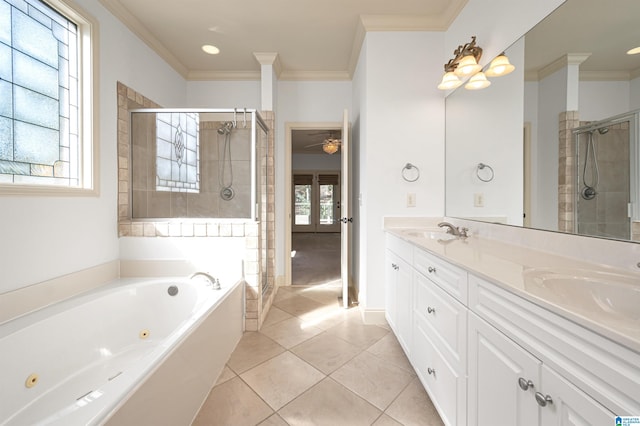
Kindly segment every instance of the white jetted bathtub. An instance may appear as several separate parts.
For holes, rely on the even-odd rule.
[[[70,299],[0,325],[0,425],[24,425],[47,424],[74,425],[104,424],[123,425],[162,424],[181,425],[190,423],[219,375],[242,334],[242,283],[216,290],[199,279],[163,279],[123,279],[108,284],[98,290]]]

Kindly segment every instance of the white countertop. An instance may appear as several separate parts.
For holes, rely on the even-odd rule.
[[[573,259],[504,242],[475,236],[450,240],[432,239],[417,235],[430,230],[443,232],[440,228],[414,223],[407,223],[407,227],[386,225],[385,231],[435,255],[530,301],[622,345],[640,353],[640,302],[640,274],[582,262]],[[590,279],[570,281],[570,292],[558,291],[534,284],[530,278],[537,275],[544,277],[550,274],[560,274],[557,276],[596,276],[597,280]],[[607,305],[608,292],[617,296],[617,302],[622,302],[626,311],[636,312],[631,317],[620,314]],[[605,278],[608,284],[597,284]]]

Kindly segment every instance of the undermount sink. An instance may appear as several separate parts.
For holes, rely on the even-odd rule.
[[[453,240],[459,238],[454,235],[447,233],[443,231],[435,230],[430,230],[426,231],[410,231],[405,234],[409,236],[416,238],[424,238],[428,239],[444,241]]]
[[[637,277],[621,274],[587,270],[569,269],[536,268],[527,270],[523,273],[525,289],[532,294],[545,299],[555,304],[594,314],[599,314],[611,319],[626,321],[640,321],[640,283]]]

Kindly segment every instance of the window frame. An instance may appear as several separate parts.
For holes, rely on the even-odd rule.
[[[56,185],[12,183],[0,183],[0,195],[24,195],[31,196],[35,195],[56,196],[99,196],[99,132],[98,61],[99,32],[98,23],[93,16],[71,0],[40,0],[76,24],[78,33],[78,112],[79,156],[80,162],[79,166],[80,186],[75,187]]]

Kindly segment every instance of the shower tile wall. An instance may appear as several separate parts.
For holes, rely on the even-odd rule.
[[[201,118],[199,131],[200,139],[200,187],[198,192],[180,192],[160,191],[156,189],[156,159],[155,113],[136,113],[132,118],[132,174],[133,195],[132,218],[179,218],[183,217],[196,218],[249,218],[251,214],[251,127],[249,122],[246,128],[241,124],[230,133],[231,164],[229,164],[229,155],[225,155],[225,135],[220,135],[217,130],[224,124],[220,121],[205,121]],[[220,196],[220,191],[232,182],[235,196],[230,200],[223,200]]]

